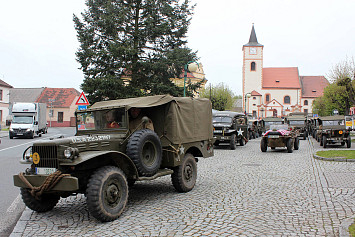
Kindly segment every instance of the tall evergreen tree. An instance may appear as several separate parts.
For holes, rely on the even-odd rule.
[[[78,39],[80,43],[80,47],[76,54],[85,78],[81,88],[88,93],[89,100],[93,102],[108,99],[124,98],[142,95],[169,94],[176,96],[182,95],[183,89],[176,86],[171,82],[169,78],[179,78],[185,65],[188,61],[196,60],[196,53],[187,47],[186,35],[193,12],[194,6],[190,6],[190,0],[86,0],[87,9],[81,15],[81,20],[75,14],[73,18]],[[188,92],[189,96],[196,87],[191,86]],[[128,83],[123,80],[127,76],[131,79]]]

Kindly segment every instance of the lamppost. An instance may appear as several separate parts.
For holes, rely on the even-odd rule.
[[[249,105],[248,107],[248,111],[247,108],[247,98],[250,98],[251,97],[251,93],[247,93],[246,95],[245,93],[245,115],[248,115],[249,111]]]
[[[196,69],[200,67],[199,66],[197,62],[195,61],[189,61],[186,65],[185,63],[184,70],[184,91],[183,95],[185,98],[186,94],[186,86],[187,74],[188,69],[189,71],[190,72],[194,72],[198,70]]]

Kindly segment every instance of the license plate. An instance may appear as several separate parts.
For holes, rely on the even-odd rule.
[[[268,138],[279,138],[279,135],[269,135]]]
[[[227,140],[227,137],[221,137],[221,140]]]
[[[21,133],[17,133],[17,135],[24,135]]]
[[[48,175],[53,173],[56,172],[56,168],[36,168],[36,174],[43,175]]]

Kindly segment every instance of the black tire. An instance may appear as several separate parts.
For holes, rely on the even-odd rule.
[[[323,146],[323,136],[321,137],[320,135],[319,138],[320,146]]]
[[[41,137],[42,135],[41,131],[40,133],[39,131],[38,136]]]
[[[323,148],[327,148],[327,137],[325,136],[323,136],[322,140],[323,140],[322,144]]]
[[[236,134],[232,134],[231,137],[230,142],[230,146],[231,150],[235,150],[236,148],[237,138]]]
[[[295,138],[294,145],[294,149],[297,150],[299,149],[299,138]]]
[[[180,165],[174,168],[174,172],[171,176],[172,183],[175,189],[179,192],[187,192],[191,191],[194,187],[196,182],[197,176],[197,166],[195,158],[192,154],[188,153],[186,153]]]
[[[114,220],[118,218],[124,210],[127,203],[128,197],[128,186],[126,178],[122,170],[114,166],[105,166],[96,170],[89,179],[86,191],[87,203],[88,209],[91,215],[100,221],[105,222]]]
[[[155,132],[149,129],[144,129],[134,132],[128,141],[127,148],[127,154],[132,160],[136,166],[139,174],[142,176],[152,176],[157,172],[160,167],[162,160],[162,148],[161,143],[159,138]]]
[[[244,138],[242,136],[239,141],[240,146],[244,146],[245,145],[244,140]]]
[[[13,135],[10,134],[9,137],[11,139],[13,139]]]
[[[51,194],[42,194],[42,195],[39,200],[32,196],[29,190],[25,188],[20,188],[20,190],[23,201],[27,207],[34,211],[39,212],[46,212],[51,210],[55,207],[58,202],[60,198],[60,196],[59,195]]]
[[[287,145],[286,143],[287,147],[287,149],[288,153],[292,153],[293,152],[292,145],[292,140],[290,137],[287,141]]]
[[[267,150],[267,143],[266,138],[262,138],[261,140],[260,147],[262,152],[266,152]]]
[[[34,137],[34,132],[31,131],[29,137],[31,139],[35,138]]]
[[[347,141],[347,148],[351,148],[351,138],[350,135]]]

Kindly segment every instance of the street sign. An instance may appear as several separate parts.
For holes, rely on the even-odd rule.
[[[88,100],[84,94],[84,92],[82,92],[78,99],[76,103],[76,105],[90,105],[88,101]]]
[[[87,105],[79,105],[78,108],[79,111],[84,110],[88,109],[87,108]]]

